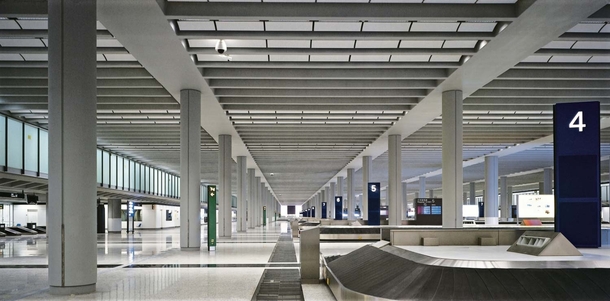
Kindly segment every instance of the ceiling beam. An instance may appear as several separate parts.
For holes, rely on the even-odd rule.
[[[40,29],[0,29],[0,37],[7,38],[29,38],[44,39],[48,38],[48,30]],[[112,34],[107,30],[103,30],[97,29],[97,39],[104,39],[113,38]],[[23,0],[20,2],[29,2]]]
[[[553,90],[576,89],[601,89],[605,90],[610,89],[610,78],[607,80],[524,80],[494,80],[486,85],[481,89],[549,89]]]
[[[48,54],[48,47],[0,47],[0,54]],[[97,53],[110,54],[127,54],[129,53],[125,48],[119,47],[97,47]]]
[[[341,105],[323,104],[319,105],[315,104],[297,104],[293,105],[285,104],[274,104],[264,105],[260,104],[256,105],[228,104],[221,106],[226,110],[269,110],[273,111],[280,110],[338,110],[342,111],[347,110],[368,111],[399,110],[407,110],[411,109],[411,105],[369,105],[371,104],[363,105]]]
[[[258,97],[269,99],[275,97],[291,98],[292,97],[308,97],[312,98],[319,97],[325,98],[329,97],[336,98],[348,98],[395,97],[403,98],[406,97],[425,97],[427,94],[427,90],[421,89],[353,89],[347,90],[331,89],[249,89],[215,88],[215,95],[220,98],[229,97],[234,98],[247,97],[251,98]],[[5,89],[0,87],[0,97]],[[150,89],[141,89],[144,90],[152,90]]]
[[[375,20],[384,21],[395,20],[399,21],[412,20],[426,20],[465,21],[473,20],[480,21],[510,21],[516,19],[518,9],[516,4],[484,4],[472,5],[450,4],[437,4],[433,5],[421,4],[373,3],[273,3],[266,2],[260,3],[219,3],[197,2],[167,2],[164,3],[164,12],[168,19],[197,19],[253,21],[266,20],[278,20],[283,21],[296,20],[300,21],[305,20],[352,20],[356,21],[365,20]]]
[[[241,62],[237,61],[225,62],[199,61],[195,64],[201,68],[237,68],[274,69],[286,68],[295,69],[362,69],[367,68],[378,69],[382,68],[386,69],[431,68],[437,69],[446,68],[452,69],[457,68],[461,65],[459,62]]]
[[[594,90],[586,89],[544,89],[540,90],[536,89],[481,89],[469,95],[469,98],[485,97],[508,98],[550,98],[556,100],[560,98],[610,98],[610,90],[604,89],[605,90],[599,89]]]
[[[610,70],[593,69],[591,70],[582,69],[576,70],[567,70],[545,69],[511,69],[498,76],[498,79],[505,79],[526,80],[530,79],[539,80],[553,80],[557,79],[564,80],[598,80],[600,79],[605,80],[610,79]]]
[[[97,79],[119,79],[124,78],[147,79],[153,78],[152,77],[145,68],[97,68]],[[0,78],[17,79],[25,79],[48,78],[48,68],[27,68],[9,67],[0,68]]]
[[[271,105],[275,104],[280,105],[305,105],[309,104],[314,105],[347,105],[351,104],[365,106],[374,106],[391,104],[392,105],[416,105],[420,99],[416,98],[406,97],[385,97],[381,94],[379,98],[374,96],[357,98],[352,96],[348,97],[339,97],[335,98],[331,96],[325,97],[314,97],[310,96],[294,97],[225,97],[219,98],[219,102],[223,105],[228,105],[241,104],[245,105],[254,104],[262,104]]]
[[[372,32],[362,31],[358,32],[348,31],[335,31],[331,32],[315,31],[189,31],[182,30],[177,32],[178,37],[185,39],[246,39],[251,40],[256,39],[279,40],[490,40],[496,35],[492,32],[405,32],[399,31],[395,32],[385,31],[378,31]],[[0,29],[0,37],[3,33]]]
[[[48,4],[47,0],[31,0],[27,1],[19,0],[4,0],[0,2],[0,17],[12,18],[19,17],[47,17],[48,11]]]
[[[230,56],[233,55],[473,55],[477,52],[475,48],[229,48],[226,53]],[[189,54],[218,55],[214,48],[192,47],[187,48]],[[587,53],[591,52],[598,53],[605,53],[605,51],[586,51]],[[16,51],[10,53],[24,53]],[[2,49],[5,49],[0,47],[0,54]]]
[[[202,70],[203,78],[210,78],[269,79],[375,79],[379,80],[384,79],[445,79],[450,73],[445,69],[390,69],[386,70],[368,69],[299,69],[295,70],[279,69],[230,69],[211,68]]]
[[[326,89],[330,88],[335,89],[434,89],[437,85],[437,80],[380,80],[297,80],[290,80],[244,79],[240,80],[224,79],[212,79],[208,82],[211,88],[239,88],[262,89]],[[5,83],[0,83],[1,87]]]

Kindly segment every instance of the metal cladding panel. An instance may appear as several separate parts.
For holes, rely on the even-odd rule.
[[[343,197],[341,196],[335,196],[335,202],[334,200],[335,208],[335,220],[342,220],[343,218]]]
[[[555,183],[555,232],[561,232],[575,247],[601,247],[600,213],[601,209],[600,174],[600,102],[582,102],[580,103],[566,103],[554,105],[554,161]]]
[[[327,206],[327,202],[322,202],[322,217],[320,218],[325,219],[327,218],[327,209],[328,211]]]
[[[368,225],[380,225],[380,182],[369,182],[367,186],[368,196]]]

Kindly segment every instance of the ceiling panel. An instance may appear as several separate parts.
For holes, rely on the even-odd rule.
[[[355,62],[361,62],[359,61],[366,62],[385,62],[389,61],[390,55],[351,55],[351,57],[350,61]]]
[[[313,28],[312,22],[285,22],[267,21],[265,24],[267,32],[268,31],[311,31]]]
[[[315,22],[314,26],[314,30],[317,31],[360,31],[361,29],[362,23],[360,22]]]
[[[413,22],[411,29],[412,32],[454,32],[458,29],[459,23],[455,22],[440,23],[424,22]]]
[[[270,61],[279,61],[294,62],[298,62],[298,61],[302,62],[306,62],[310,59],[308,55],[270,55]]]
[[[310,48],[311,44],[311,40],[269,40],[267,41],[269,49],[270,48]]]
[[[610,48],[610,41],[579,41],[571,48],[576,49],[602,49],[609,50]]]
[[[479,41],[461,40],[448,40],[444,42],[443,47],[444,48],[473,48],[477,45],[475,44]]]
[[[393,41],[377,40],[374,41],[370,40],[360,40],[356,41],[356,48],[397,48],[399,41],[397,40]]]
[[[214,23],[215,22],[209,21],[177,21],[178,26],[180,30],[190,31],[197,30],[212,31],[216,30]]]
[[[217,30],[222,31],[236,31],[240,30],[249,31],[260,31],[264,30],[264,26],[263,22],[235,22],[219,21],[215,21]]]
[[[430,57],[430,55],[392,55],[391,60],[393,62],[425,62],[429,61]]]
[[[594,24],[588,23],[580,23],[573,27],[572,29],[568,30],[568,32],[577,32],[592,33],[596,33],[600,31],[604,25],[604,23],[592,23]]]
[[[313,62],[317,61],[319,62],[323,61],[330,62],[347,62],[349,59],[349,55],[310,55],[310,60]]]
[[[388,22],[384,23],[378,22],[365,22],[362,29],[363,31],[367,31],[376,32],[376,31],[383,32],[396,32],[394,31],[403,32],[408,32],[411,26],[411,22]]]
[[[543,45],[543,49],[569,49],[577,42],[575,41],[553,41],[544,46]]]
[[[497,24],[496,22],[484,22],[480,23],[468,22],[462,22],[459,28],[458,32],[493,32]],[[476,3],[480,3],[480,1]]]
[[[312,48],[354,48],[355,42],[354,40],[313,40],[312,43]]]
[[[592,57],[590,56],[552,56],[549,62],[556,63],[585,63]]]
[[[441,48],[443,44],[444,40],[430,40],[426,41],[408,40],[402,40],[400,44],[400,48]]]

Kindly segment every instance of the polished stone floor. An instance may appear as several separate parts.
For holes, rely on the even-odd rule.
[[[47,271],[47,240],[45,235],[11,238],[0,238],[0,300],[174,300],[251,300],[265,268],[298,268],[298,263],[267,263],[281,233],[288,231],[288,222],[277,222],[263,228],[250,229],[245,233],[234,233],[231,239],[218,239],[217,250],[209,253],[204,242],[201,252],[180,251],[178,228],[171,229],[138,231],[134,234],[98,234],[98,280],[96,293],[86,295],[57,297],[48,294]],[[303,292],[306,300],[335,300],[326,284],[318,285],[303,285]],[[363,245],[363,243],[334,243],[321,245],[321,250],[324,255],[344,254]],[[202,229],[202,241],[205,242],[207,230],[205,225]],[[298,258],[298,239],[295,243]]]

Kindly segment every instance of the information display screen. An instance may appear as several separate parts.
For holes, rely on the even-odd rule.
[[[555,214],[555,202],[554,195],[518,195],[518,208],[519,218],[554,218]]]
[[[440,199],[433,199],[419,198],[415,200],[416,202],[417,214],[420,215],[441,215],[442,213],[442,206],[440,202]]]

